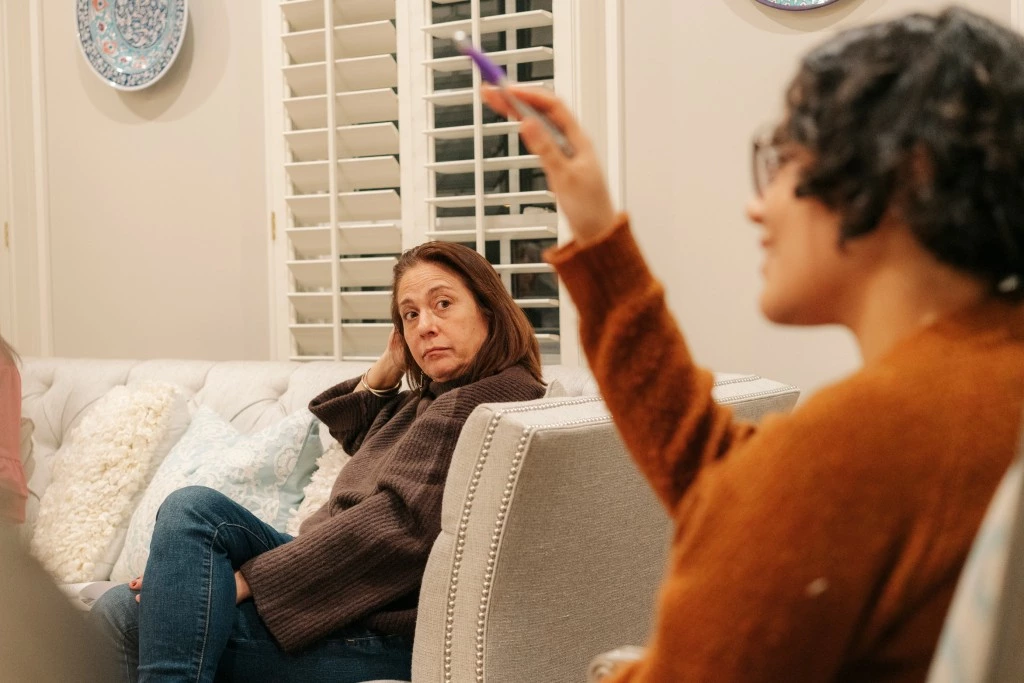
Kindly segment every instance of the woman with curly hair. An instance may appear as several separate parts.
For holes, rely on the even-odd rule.
[[[806,56],[788,91],[786,116],[768,135],[753,142],[755,194],[746,208],[764,247],[762,311],[773,322],[796,325],[844,324],[857,339],[863,368],[804,402],[792,415],[770,417],[757,426],[740,422],[711,399],[712,375],[695,364],[622,214],[616,215],[591,144],[560,100],[539,91],[512,91],[561,127],[576,153],[567,158],[536,119],[523,121],[520,135],[541,161],[576,240],[548,254],[577,304],[584,350],[621,435],[677,526],[654,629],[645,657],[613,678],[617,681],[923,681],[956,583],[984,510],[1014,454],[1024,396],[1024,38],[973,13],[954,8],[935,17],[915,15],[842,33]],[[506,115],[514,113],[505,96],[488,90],[488,104]]]

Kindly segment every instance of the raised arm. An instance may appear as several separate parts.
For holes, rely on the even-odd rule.
[[[631,235],[625,216],[616,215],[594,148],[561,100],[548,93],[513,89],[513,95],[529,103],[563,131],[576,153],[566,158],[538,120],[523,120],[520,133],[530,151],[539,155],[549,182],[576,240],[548,255],[570,292],[579,311],[582,343],[602,394],[629,449],[667,507],[673,509],[704,464],[719,457],[738,440],[748,438],[754,427],[733,422],[731,410],[715,405],[711,395],[713,376],[694,364],[679,329],[667,308],[662,286],[652,277]],[[501,114],[514,115],[504,96],[494,89],[484,92],[489,105]]]
[[[404,367],[401,335],[392,330],[386,351],[362,377],[347,380],[332,387],[314,398],[309,405],[311,412],[327,425],[333,437],[339,441],[348,453],[353,453],[358,449],[370,428],[378,418],[388,419],[403,402],[411,398],[410,394],[400,395],[397,390],[401,383]]]

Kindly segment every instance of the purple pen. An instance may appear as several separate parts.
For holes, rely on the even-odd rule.
[[[478,68],[483,79],[499,89],[521,118],[532,117],[540,121],[566,157],[574,157],[575,151],[562,131],[557,128],[546,116],[528,104],[515,97],[508,89],[508,81],[505,71],[496,64],[471,42],[465,32],[459,30],[453,34],[453,39],[459,52],[471,58]]]

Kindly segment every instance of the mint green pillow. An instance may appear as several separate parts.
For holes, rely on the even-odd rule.
[[[309,482],[322,449],[319,433],[319,423],[308,410],[301,410],[256,433],[245,435],[209,408],[203,407],[196,412],[188,429],[162,462],[131,518],[124,547],[111,572],[111,581],[126,581],[143,573],[153,532],[157,510],[170,493],[185,486],[200,485],[215,489],[247,508],[263,521],[284,532],[290,516],[302,501],[304,488]]]

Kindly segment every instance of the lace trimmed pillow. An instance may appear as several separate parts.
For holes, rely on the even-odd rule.
[[[132,516],[124,548],[111,573],[111,581],[126,581],[143,573],[148,556],[157,512],[164,499],[173,491],[191,485],[209,486],[245,507],[262,520],[283,532],[288,518],[300,502],[322,448],[317,428],[319,424],[308,410],[301,410],[256,433],[243,434],[208,407],[202,407],[194,415],[188,430],[164,460]]]
[[[188,426],[189,416],[185,398],[181,390],[173,384],[152,382],[133,386],[116,386],[94,403],[71,434],[66,444],[55,454],[51,482],[40,500],[38,517],[30,546],[33,553],[59,582],[74,583],[108,579],[113,564],[121,552],[132,513],[158,466]]]

